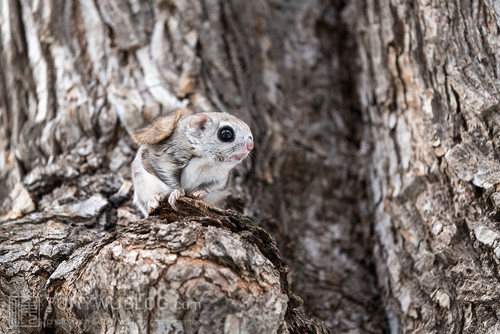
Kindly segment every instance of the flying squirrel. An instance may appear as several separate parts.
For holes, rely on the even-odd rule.
[[[159,205],[162,199],[167,197],[170,205],[177,211],[176,201],[179,197],[189,194],[212,203],[217,201],[216,193],[222,191],[227,185],[230,170],[244,159],[254,147],[253,137],[250,129],[246,123],[228,113],[216,112],[206,112],[193,114],[185,109],[179,109],[166,116],[158,118],[149,125],[134,132],[131,138],[140,146],[131,167],[134,187],[134,194],[133,203],[139,209],[143,216],[147,217],[150,211]]]

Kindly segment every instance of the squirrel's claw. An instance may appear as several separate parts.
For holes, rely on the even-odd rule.
[[[175,189],[170,195],[168,201],[170,205],[174,210],[178,211],[178,209],[176,205],[176,203],[179,197],[184,196],[185,194],[184,190],[181,188],[177,189]]]
[[[206,198],[207,192],[203,190],[198,190],[196,191],[191,194],[192,196],[197,198],[199,199],[203,199],[205,196]]]

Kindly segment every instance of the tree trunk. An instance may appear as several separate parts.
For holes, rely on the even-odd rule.
[[[362,144],[369,158],[367,171],[370,207],[373,213],[376,271],[391,333],[497,333],[500,329],[500,266],[499,190],[500,178],[499,148],[500,120],[500,9],[495,1],[457,1],[375,1],[359,2],[344,14],[358,47],[357,95],[366,125]]]
[[[290,332],[327,331],[315,316],[336,332],[491,332],[498,330],[500,233],[498,226],[500,166],[497,160],[500,129],[499,6],[493,1],[476,2],[332,1],[242,1],[57,1],[3,0],[0,9],[0,332],[84,332],[199,332]],[[248,122],[254,134],[257,153],[236,169],[231,178],[227,206],[246,214],[222,211],[185,198],[183,217],[162,209],[153,217],[141,221],[130,205],[131,187],[129,166],[136,149],[130,138],[130,131],[180,105],[197,111],[214,110],[230,112]]]

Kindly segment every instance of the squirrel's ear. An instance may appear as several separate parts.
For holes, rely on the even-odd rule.
[[[174,131],[177,123],[181,116],[187,114],[186,110],[181,108],[177,110],[169,115],[159,118],[149,125],[143,128],[136,130],[132,135],[132,140],[139,145],[152,145],[157,144],[171,136]]]
[[[200,136],[207,126],[212,122],[212,118],[207,114],[203,113],[199,113],[189,117],[188,127],[190,131],[191,130],[194,135]]]

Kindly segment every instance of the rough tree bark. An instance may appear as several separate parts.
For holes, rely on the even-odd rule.
[[[272,260],[256,245],[257,239],[245,238],[223,224],[187,220],[168,225],[156,218],[136,224],[137,217],[127,204],[131,191],[129,165],[136,149],[129,138],[131,130],[173,108],[186,105],[196,111],[215,110],[231,112],[249,123],[256,139],[256,155],[236,170],[231,180],[229,206],[241,211],[274,235],[289,267],[288,281],[305,302],[303,308],[307,315],[317,316],[337,331],[379,332],[384,323],[373,268],[369,220],[358,151],[362,133],[360,115],[351,99],[351,59],[337,55],[356,48],[341,18],[342,3],[325,1],[167,1],[121,1],[3,0],[0,4],[0,198],[2,217],[0,240],[0,331],[9,331],[9,297],[22,296],[40,308],[32,310],[57,332],[87,330],[91,332],[102,331],[154,330],[157,318],[197,321],[169,324],[190,331],[215,328],[234,333],[235,328],[254,330],[324,331],[322,324],[303,317],[298,307],[300,303],[288,290],[281,262]],[[119,299],[126,296],[163,298],[157,287],[164,287],[171,301],[191,302],[203,296],[202,311],[190,309],[167,315],[155,310],[132,313],[107,305],[94,312],[76,297],[64,307],[56,301],[76,293]],[[272,312],[257,318],[258,312]],[[28,313],[21,324],[31,320]]]
[[[499,226],[500,144],[500,9],[498,1],[396,1],[360,1],[343,15],[358,45],[357,99],[367,124],[362,144],[369,159],[367,174],[374,225],[376,270],[391,333],[498,333],[500,329],[500,230]]]
[[[156,330],[156,319],[197,320],[164,324],[187,332],[212,328],[233,332],[239,328],[268,331],[325,329],[301,315],[300,303],[287,286],[304,299],[303,311],[320,319],[337,332],[455,332],[495,332],[500,328],[499,283],[500,232],[498,226],[500,167],[498,150],[500,129],[499,7],[495,1],[338,1],[132,1],[3,0],[0,4],[0,175],[0,331],[8,331],[9,296],[36,296],[41,318],[50,321],[91,318],[87,331]],[[236,170],[231,180],[228,206],[242,212],[274,236],[289,268],[288,277],[272,241],[263,230],[251,228],[243,215],[234,222],[225,218],[237,213],[213,211],[200,204],[186,217],[160,216],[142,222],[127,205],[131,190],[129,164],[136,149],[128,138],[131,130],[172,108],[186,105],[198,111],[211,109],[230,112],[250,123],[256,139],[256,155]],[[111,305],[95,313],[76,297],[72,309],[56,302],[78,293],[105,295],[128,303],[127,296],[164,298],[169,307],[131,313]],[[81,322],[50,325],[57,331],[80,331]],[[261,317],[254,316],[265,309],[270,311]],[[261,246],[265,239],[272,252]]]

